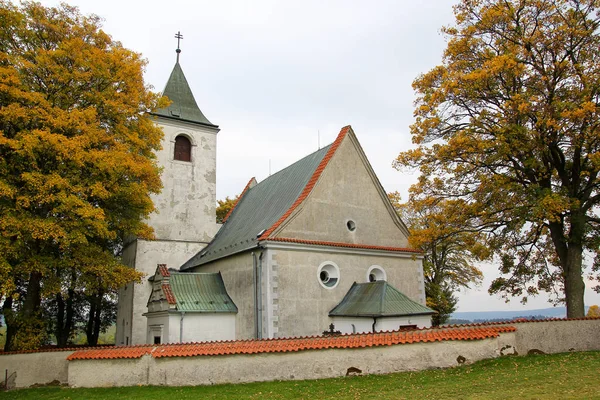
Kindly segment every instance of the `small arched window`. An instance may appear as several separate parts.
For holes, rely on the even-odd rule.
[[[189,139],[181,135],[176,137],[175,141],[174,160],[187,161],[187,162],[191,161],[191,143]]]

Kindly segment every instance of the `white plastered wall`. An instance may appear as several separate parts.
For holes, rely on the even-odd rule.
[[[376,319],[375,328],[375,332],[388,331],[396,331],[402,326],[406,326],[415,325],[419,328],[426,328],[431,327],[431,317],[422,315],[421,316],[403,317],[380,317]],[[333,317],[333,322],[335,326],[335,331],[339,330],[342,334],[357,333],[365,333],[372,332],[374,319],[366,317]]]
[[[377,265],[385,271],[388,283],[416,302],[425,304],[424,287],[422,277],[422,261],[420,257],[410,254],[360,251],[352,249],[340,249],[330,250],[313,247],[297,247],[280,244],[268,244],[263,259],[263,287],[268,289],[263,290],[263,327],[264,337],[272,338],[276,337],[309,336],[319,334],[326,330],[333,320],[328,314],[343,298],[354,282],[363,283],[368,281],[367,272],[372,265]],[[339,269],[340,275],[338,285],[331,289],[323,287],[319,282],[317,271],[320,265],[327,261],[335,263]],[[429,317],[423,317],[417,325],[430,326]],[[390,330],[391,323],[380,329]]]

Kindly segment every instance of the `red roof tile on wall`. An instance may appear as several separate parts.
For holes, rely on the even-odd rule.
[[[221,355],[250,354],[330,349],[347,349],[404,344],[454,340],[477,340],[498,337],[500,333],[517,331],[515,327],[509,326],[500,326],[496,327],[480,327],[463,329],[425,329],[409,331],[400,331],[344,335],[257,340],[237,341],[210,342],[148,346],[121,347],[102,350],[79,351],[70,355],[69,360],[88,359],[139,358],[146,354],[151,354],[153,358],[171,357],[216,356]]]
[[[311,240],[307,240],[291,238],[282,238],[279,237],[275,238],[268,238],[267,241],[273,241],[302,244],[313,245],[327,246],[338,247],[350,248],[365,249],[380,250],[389,251],[404,252],[417,253],[423,253],[419,250],[410,248],[391,247],[385,246],[381,246],[362,244],[358,244],[338,242],[319,241]]]
[[[150,354],[153,350],[155,346],[145,345],[140,346],[116,347],[105,349],[83,350],[75,352],[66,358],[70,361],[74,360],[95,359],[131,359],[140,358],[146,354]]]
[[[282,215],[280,219],[258,238],[260,240],[266,240],[272,232],[291,215],[292,212],[307,198],[327,165],[333,156],[343,140],[351,128],[349,125],[342,128],[336,139],[332,144],[327,153],[323,158],[304,188],[300,195],[287,211]]]

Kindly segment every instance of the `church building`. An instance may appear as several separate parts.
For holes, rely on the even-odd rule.
[[[124,345],[134,344],[309,336],[323,334],[331,325],[343,334],[430,326],[433,311],[426,307],[421,253],[409,247],[407,229],[396,213],[350,126],[342,127],[334,142],[259,182],[251,178],[222,225],[216,224],[216,144],[219,128],[208,120],[197,105],[179,62],[178,58],[163,93],[173,102],[166,108],[155,111],[156,122],[164,131],[162,150],[156,155],[162,168],[163,192],[152,197],[158,211],[147,221],[155,230],[156,240],[132,239],[123,250],[123,262],[147,274],[141,283],[128,285],[119,292],[116,343]]]

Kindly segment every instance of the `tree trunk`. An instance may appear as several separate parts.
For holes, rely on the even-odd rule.
[[[90,296],[90,309],[88,317],[88,321],[86,327],[86,333],[88,345],[93,346],[97,346],[100,331],[102,306],[102,300],[103,294],[99,293],[94,295]]]
[[[3,311],[4,319],[6,326],[6,336],[4,348],[4,351],[12,351],[12,344],[14,335],[16,328],[13,322],[13,318],[12,316],[13,312],[12,308],[13,300],[12,296],[7,296],[2,307]]]
[[[567,318],[581,318],[585,316],[584,296],[585,286],[582,275],[582,256],[583,250],[580,246],[570,245],[567,254],[566,264],[564,268],[565,290],[565,294],[567,313]]]
[[[565,235],[566,225],[562,222],[550,222],[549,226],[553,243],[561,265],[564,282],[564,288],[565,300],[567,311],[567,318],[581,318],[585,316],[584,298],[585,286],[582,275],[583,245],[583,241],[585,234],[586,219],[585,214],[582,210],[573,210],[570,219],[570,227],[567,238]]]
[[[55,333],[58,347],[65,347],[68,345],[73,329],[73,322],[74,312],[73,307],[74,301],[73,297],[75,292],[69,288],[67,300],[65,301],[61,293],[56,294],[58,313],[57,311],[56,331]]]
[[[26,298],[23,304],[22,314],[24,318],[28,319],[33,317],[37,314],[40,309],[41,301],[41,281],[42,277],[41,273],[37,272],[32,272],[29,277],[29,280],[27,286]]]
[[[56,327],[55,334],[58,347],[64,347],[66,343],[64,336],[64,325],[65,303],[61,293],[57,293],[56,296],[57,311],[56,320]]]

